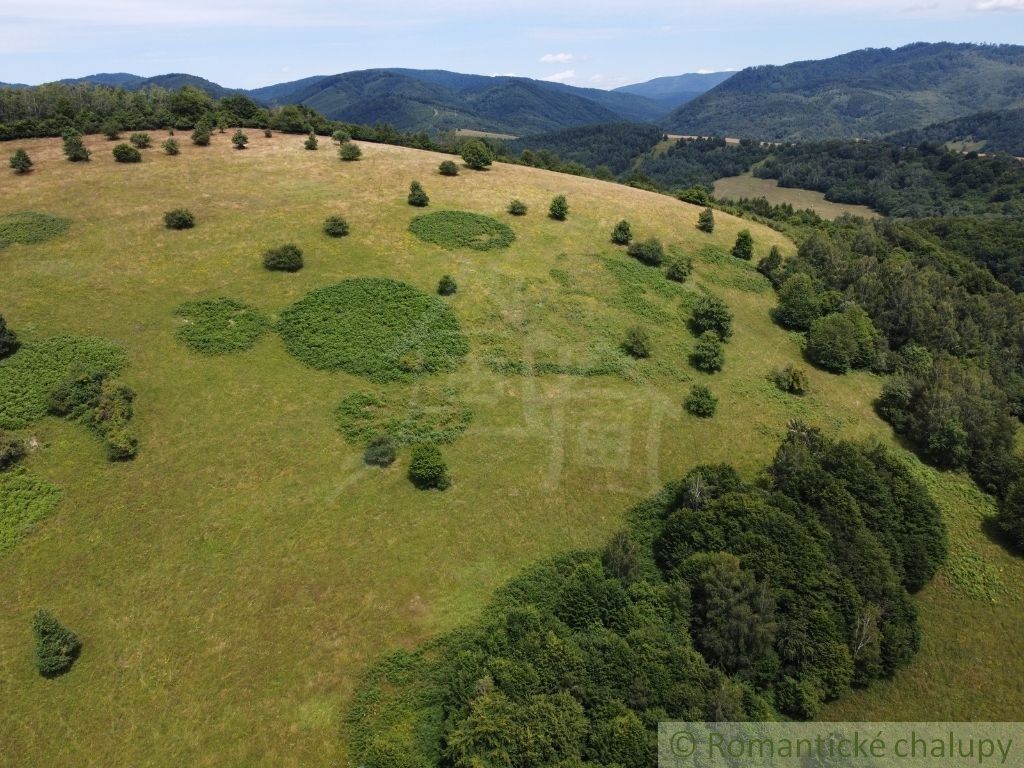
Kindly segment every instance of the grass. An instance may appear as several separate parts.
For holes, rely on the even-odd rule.
[[[771,204],[790,204],[797,209],[809,209],[830,220],[846,214],[868,218],[877,218],[878,214],[867,206],[831,202],[826,200],[824,194],[816,191],[779,187],[777,180],[756,178],[749,173],[743,175],[718,179],[714,184],[714,193],[715,197],[732,199],[765,197]]]
[[[479,251],[486,251],[507,248],[515,241],[515,234],[509,226],[490,217],[461,211],[440,211],[415,217],[409,225],[409,231],[422,240],[452,250],[459,248],[468,248]]]
[[[34,525],[52,513],[60,501],[62,494],[58,487],[19,468],[0,473],[0,554],[12,548],[28,533]]]
[[[241,302],[226,298],[217,298],[187,302],[179,306],[174,313],[182,320],[177,335],[180,341],[195,351],[206,354],[219,354],[250,349],[270,326],[270,319],[258,310]]]
[[[419,443],[450,443],[462,435],[472,422],[474,412],[463,403],[455,390],[446,389],[442,392],[418,392],[401,398],[397,393],[390,396],[380,395],[359,391],[345,396],[339,404],[335,412],[342,435],[352,444],[363,446],[373,437],[385,434],[391,436],[398,445],[411,445]]]
[[[741,228],[754,233],[756,262],[775,243],[788,255],[795,247],[778,233],[720,213],[712,236],[695,229],[699,208],[640,190],[501,163],[432,190],[435,206],[501,218],[512,195],[542,213],[555,194],[566,193],[573,211],[565,223],[538,214],[515,220],[516,239],[499,265],[469,250],[445,251],[409,233],[408,181],[434,173],[442,155],[363,143],[363,161],[343,164],[330,152],[306,152],[297,136],[253,137],[244,153],[230,147],[230,131],[203,148],[183,142],[179,157],[153,153],[140,165],[115,164],[103,137],[87,137],[93,161],[69,164],[55,139],[21,141],[36,163],[34,172],[0,187],[0,211],[40,210],[63,214],[74,200],[74,237],[6,248],[1,254],[3,314],[28,347],[62,333],[104,337],[125,350],[129,363],[119,377],[136,391],[134,426],[142,448],[134,463],[107,463],[86,429],[47,417],[21,428],[39,446],[25,461],[25,471],[61,490],[64,500],[0,559],[0,690],[0,765],[347,766],[345,715],[360,679],[385,652],[414,646],[477,615],[498,586],[545,556],[598,544],[624,525],[626,510],[699,462],[729,461],[750,477],[769,460],[790,418],[802,417],[836,436],[893,440],[870,406],[882,380],[863,372],[837,377],[811,369],[808,395],[785,396],[768,379],[771,370],[802,361],[797,339],[769,322],[773,293],[745,290],[729,278],[737,268],[700,257],[705,245],[728,251]],[[199,356],[178,341],[178,305],[227,295],[273,318],[312,292],[355,278],[388,276],[430,295],[443,273],[456,277],[461,290],[446,301],[469,344],[461,363],[442,373],[369,385],[362,375],[307,366],[290,354],[279,334],[264,334],[248,352]],[[920,596],[926,647],[907,675],[838,704],[883,719],[909,714],[974,719],[1015,714],[1023,702],[1020,589],[1024,568],[983,533],[984,504],[959,477],[928,472],[950,518],[960,520],[964,547],[989,563],[1007,591],[993,604],[942,576]],[[456,482],[445,493],[423,493],[409,484],[407,454],[383,471],[363,466],[362,449],[340,433],[335,408],[356,391],[381,397],[403,418],[408,403],[442,402],[452,389],[473,420],[443,452]],[[711,378],[687,365],[695,340],[684,323],[696,298],[709,291],[724,299],[735,316],[725,369]],[[41,604],[78,632],[85,646],[73,670],[58,681],[41,680],[32,665],[29,620]],[[621,218],[694,260],[694,271],[681,286],[608,245],[607,234]],[[544,368],[621,361],[621,374],[508,376],[488,364],[504,351],[506,359]],[[290,276],[266,272],[254,254],[286,240],[304,249],[306,268]],[[654,357],[631,362],[617,349],[628,327],[640,323],[651,333]],[[710,385],[720,402],[711,420],[688,416],[682,402],[697,383]],[[199,226],[186,233],[165,230],[161,213],[182,205],[194,209]],[[339,241],[323,237],[322,222],[343,210],[352,233]],[[656,323],[635,312],[638,298],[665,314]]]

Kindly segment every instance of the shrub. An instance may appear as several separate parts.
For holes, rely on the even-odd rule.
[[[439,173],[442,175],[451,177],[458,176],[459,172],[457,164],[450,160],[445,160],[440,163],[439,168]]]
[[[177,332],[177,338],[193,350],[204,354],[218,354],[245,350],[251,348],[256,342],[271,326],[269,318],[252,306],[227,298],[217,298],[187,302],[176,308],[175,314],[183,321]]]
[[[0,471],[8,469],[18,462],[25,456],[27,451],[24,441],[0,429]]]
[[[43,677],[52,678],[63,674],[70,670],[81,649],[81,643],[75,634],[63,626],[50,612],[40,609],[34,615],[32,621],[32,629],[35,640],[35,660],[38,672]]]
[[[269,249],[264,253],[263,264],[266,269],[273,271],[296,272],[302,268],[304,263],[302,250],[293,244],[289,243]]]
[[[625,341],[623,343],[623,350],[635,358],[648,358],[651,354],[651,343],[649,335],[642,327],[635,326],[628,329]]]
[[[120,139],[121,127],[115,120],[107,120],[101,128],[101,133],[110,141],[115,141]]]
[[[193,213],[189,209],[181,208],[169,210],[164,215],[164,219],[165,227],[170,229],[181,230],[193,228],[195,225],[195,218]]]
[[[307,150],[318,150],[318,139],[316,134],[311,131],[304,142],[304,148]]]
[[[426,207],[429,203],[429,198],[426,192],[422,186],[418,181],[411,182],[407,200],[409,205],[416,207]]]
[[[513,199],[509,204],[507,211],[510,214],[514,216],[522,216],[526,215],[528,209],[525,203],[517,199]]]
[[[149,148],[151,145],[151,138],[148,133],[141,132],[137,133],[132,133],[130,136],[129,141],[131,145],[139,149]]]
[[[664,259],[664,250],[660,241],[656,238],[650,238],[646,240],[632,243],[629,247],[627,252],[632,257],[649,266],[660,266]]]
[[[207,146],[211,143],[212,134],[210,128],[202,124],[196,126],[191,135],[191,140],[195,146]]]
[[[685,410],[693,415],[702,418],[709,418],[714,416],[716,412],[718,402],[718,398],[711,392],[710,388],[702,384],[696,384],[692,388],[684,403]]]
[[[122,143],[115,146],[112,151],[115,160],[120,163],[134,163],[141,162],[142,156],[139,150],[131,145]]]
[[[778,323],[788,329],[806,331],[821,314],[821,303],[810,276],[805,273],[797,273],[789,278],[782,284],[778,294],[778,304],[774,311],[773,316]]]
[[[700,335],[691,356],[693,366],[704,372],[711,373],[721,370],[724,364],[724,347],[718,334],[712,330],[708,330]]]
[[[731,252],[734,257],[749,261],[753,255],[753,239],[749,230],[745,229],[738,233],[738,236]]]
[[[515,234],[509,226],[492,218],[477,214],[459,211],[441,211],[416,217],[410,222],[409,230],[420,239],[451,250],[459,248],[468,248],[479,251],[485,251],[509,247],[515,239]]]
[[[108,378],[108,373],[98,372],[74,374],[58,384],[51,393],[48,405],[50,413],[70,419],[81,421],[104,440],[109,461],[125,461],[134,458],[138,449],[138,441],[129,431],[129,425],[133,415],[134,392],[129,388]]]
[[[166,154],[172,156],[180,154],[180,146],[178,141],[173,138],[167,138],[161,145]]]
[[[455,280],[449,275],[444,275],[439,281],[437,289],[438,295],[447,296],[455,294],[457,290],[457,285]]]
[[[0,360],[10,356],[16,352],[20,345],[16,333],[7,326],[6,320],[3,315],[0,315]]]
[[[239,128],[233,135],[231,141],[235,148],[239,150],[245,149],[250,138]]]
[[[265,137],[268,138],[272,138],[273,134],[272,130],[268,128],[265,128],[263,132]]]
[[[621,245],[629,245],[633,238],[633,236],[629,222],[626,220],[621,220],[615,226],[611,234],[611,240],[614,244]]]
[[[395,442],[389,435],[383,434],[372,438],[368,443],[365,449],[363,456],[364,463],[373,466],[386,467],[391,465],[396,460],[397,450]]]
[[[713,331],[723,340],[728,339],[733,331],[731,325],[733,317],[726,304],[720,298],[710,295],[703,295],[697,301],[692,312],[691,325],[695,333],[702,334],[707,331]]]
[[[51,239],[65,232],[70,224],[69,220],[34,212],[21,212],[12,214],[0,215],[0,249],[14,243],[27,244],[40,243]]]
[[[346,142],[339,147],[339,156],[342,161],[358,161],[362,156],[362,152],[359,146],[351,142]]]
[[[329,236],[337,238],[347,236],[350,230],[346,219],[340,216],[334,215],[327,218],[324,223],[323,228],[323,232]]]
[[[435,444],[425,443],[413,447],[408,474],[409,478],[414,485],[421,489],[435,488],[441,490],[448,488],[450,483],[447,466],[439,448]]]
[[[103,383],[107,376],[105,371],[95,371],[74,374],[59,382],[53,389],[49,396],[47,407],[48,412],[53,415],[71,419],[77,419],[82,417],[99,403]]]
[[[549,207],[549,217],[560,222],[566,220],[569,212],[569,206],[565,195],[557,195],[552,201]]]
[[[692,259],[689,257],[675,257],[669,263],[666,272],[666,278],[673,281],[682,283],[686,280],[692,271]]]
[[[460,153],[463,160],[468,167],[475,170],[481,170],[485,169],[491,165],[493,161],[493,156],[490,150],[484,142],[478,139],[474,139],[464,143]]]
[[[18,174],[25,174],[32,170],[33,163],[26,151],[23,149],[19,149],[14,152],[10,158],[10,167]]]
[[[699,230],[708,233],[712,233],[715,227],[715,223],[713,210],[709,207],[703,209],[698,218],[698,222],[697,226]]]
[[[69,161],[74,162],[78,162],[89,161],[92,152],[85,147],[81,134],[76,131],[68,131],[63,134],[63,151]]]
[[[350,141],[351,137],[348,131],[343,129],[339,129],[334,131],[332,135],[332,140],[336,142],[340,145]]]
[[[774,371],[772,375],[772,379],[775,384],[781,391],[792,394],[801,395],[807,392],[809,385],[809,380],[806,371],[802,368],[789,363],[784,368]]]

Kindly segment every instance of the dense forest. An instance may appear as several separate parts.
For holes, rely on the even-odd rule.
[[[504,155],[521,158],[527,164],[539,167],[556,167],[566,163],[574,163],[599,174],[602,167],[617,176],[626,173],[633,167],[637,158],[653,149],[664,137],[663,130],[651,124],[623,123],[611,123],[569,129],[541,134],[503,143]]]
[[[924,142],[968,142],[981,144],[982,151],[1005,153],[1024,158],[1024,109],[1019,108],[1010,110],[981,112],[923,128],[901,132],[887,138],[894,143],[907,146],[912,146]]]

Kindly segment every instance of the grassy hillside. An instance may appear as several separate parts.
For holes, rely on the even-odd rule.
[[[811,370],[808,396],[783,396],[766,378],[772,368],[801,359],[797,341],[768,320],[775,295],[760,274],[727,254],[744,222],[719,213],[714,236],[695,229],[698,209],[667,197],[597,181],[506,165],[449,179],[436,174],[442,155],[364,143],[361,161],[343,164],[325,140],[311,153],[296,136],[252,137],[248,150],[234,151],[225,133],[206,149],[184,142],[177,158],[148,149],[141,165],[115,165],[107,141],[91,136],[92,163],[66,163],[57,140],[24,141],[37,169],[0,188],[0,214],[31,210],[72,220],[52,241],[0,248],[3,314],[28,345],[60,334],[99,336],[124,348],[128,361],[119,378],[134,388],[140,453],[133,463],[108,464],[98,440],[81,426],[46,417],[19,431],[35,445],[23,471],[62,495],[54,510],[0,559],[0,689],[6,693],[0,721],[0,765],[345,765],[344,713],[362,674],[387,650],[411,646],[474,617],[499,585],[542,556],[600,543],[623,524],[628,508],[699,462],[729,461],[750,476],[769,459],[789,419],[802,418],[837,436],[892,438],[870,405],[882,381],[864,372],[838,377]],[[355,277],[389,277],[431,294],[444,273],[456,278],[460,291],[447,301],[467,338],[469,353],[453,372],[384,383],[308,367],[288,353],[279,334],[266,332],[249,350],[223,355],[198,354],[178,341],[184,302],[225,296],[274,317],[312,291]],[[914,690],[921,716],[993,718],[1020,706],[1021,653],[1003,636],[1021,627],[1021,562],[995,552],[982,531],[985,502],[961,478],[921,469],[959,526],[948,575],[922,597],[927,646],[910,681],[900,678],[889,692],[868,692],[876,716],[900,717],[904,691]],[[360,392],[385,400],[399,413],[443,413],[452,401],[472,415],[464,434],[443,448],[454,482],[445,493],[419,491],[407,481],[408,449],[389,470],[369,469],[338,428],[337,405]],[[413,178],[422,181],[432,199],[427,212],[455,209],[493,216],[511,227],[516,238],[507,249],[449,251],[412,236],[406,194]],[[724,298],[736,317],[723,372],[707,377],[686,363],[695,341],[685,326],[690,304],[705,290]],[[32,666],[29,617],[40,605],[49,608],[83,639],[82,657],[66,677],[44,681]],[[694,256],[695,272],[682,287],[631,260],[607,239],[621,217],[642,237],[658,235],[671,252]],[[967,644],[973,679],[1001,677],[998,693],[985,699],[945,687],[949,668],[965,661]],[[305,251],[305,268],[294,274],[268,273],[259,262],[265,248],[293,241]],[[722,401],[714,420],[691,418],[680,405],[693,382],[707,383]],[[649,361],[628,360],[617,347],[632,325],[647,327],[655,350]],[[162,212],[181,205],[197,213],[195,230],[164,230]],[[774,243],[790,254],[794,246],[777,233],[754,225],[755,261]],[[345,215],[352,234],[334,241],[321,234],[323,219]],[[556,223],[545,215],[550,198],[561,193],[570,201],[569,221]],[[530,206],[524,219],[503,213],[513,195]],[[539,375],[556,369],[605,375]]]

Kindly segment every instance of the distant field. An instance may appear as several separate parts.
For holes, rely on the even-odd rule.
[[[499,139],[500,140],[514,140],[520,138],[514,135],[501,133],[481,131],[470,129],[458,129],[455,131],[455,135],[462,136]]]
[[[779,187],[776,180],[757,178],[748,173],[743,175],[718,179],[714,185],[714,196],[733,199],[765,197],[771,204],[783,204],[788,203],[799,209],[812,209],[825,219],[834,219],[844,214],[848,214],[869,218],[877,218],[878,214],[868,207],[835,203],[825,200],[824,194],[814,191]]]

